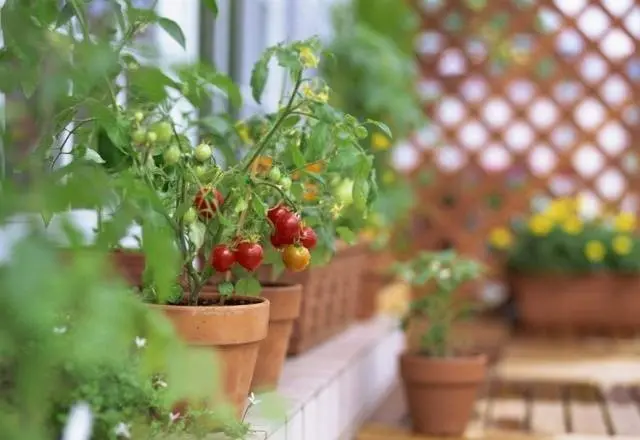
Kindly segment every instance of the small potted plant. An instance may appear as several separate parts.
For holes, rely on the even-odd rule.
[[[501,227],[492,231],[489,239],[491,247],[504,259],[521,321],[529,328],[575,331],[620,327],[639,327],[640,321],[635,313],[640,305],[636,300],[637,295],[628,295],[636,290],[639,267],[636,258],[639,254],[640,241],[635,234],[636,226],[636,216],[627,212],[613,213],[601,216],[587,216],[581,213],[579,199],[561,198],[549,202],[543,209],[534,209],[525,221],[514,222],[512,228]],[[624,323],[619,320],[624,315]]]
[[[253,378],[255,388],[274,387],[278,380],[286,352],[289,334],[300,309],[301,287],[263,283],[254,274],[268,258],[295,273],[304,270],[311,261],[311,250],[327,252],[333,245],[335,234],[324,222],[334,214],[336,204],[321,171],[336,174],[348,166],[356,166],[354,192],[359,196],[360,213],[366,209],[373,173],[369,156],[352,145],[367,131],[361,123],[326,104],[327,89],[305,73],[317,64],[318,42],[313,39],[269,48],[254,67],[252,79],[254,98],[259,101],[267,78],[269,61],[275,57],[293,80],[293,87],[286,95],[279,111],[260,119],[258,132],[251,136],[241,124],[224,114],[216,116],[226,121],[225,130],[210,126],[203,131],[203,141],[194,146],[183,128],[177,126],[164,111],[174,100],[166,98],[167,106],[159,105],[148,111],[133,111],[129,116],[132,145],[121,147],[127,152],[131,165],[126,171],[149,190],[149,196],[139,202],[149,204],[149,214],[140,219],[143,226],[142,246],[147,258],[148,274],[144,289],[146,298],[163,305],[158,306],[173,320],[178,330],[190,343],[215,347],[223,358],[224,382],[239,414]],[[151,228],[169,228],[175,235],[173,248],[179,250],[178,267],[183,268],[181,277],[167,268],[153,267],[153,251],[146,246],[145,233],[152,233]],[[176,89],[205,94],[197,85],[203,82],[218,85],[220,74],[201,66],[181,68],[177,74],[184,82],[175,84]],[[175,294],[155,291],[154,278],[177,277]],[[218,166],[214,156],[227,150],[241,152],[240,159],[228,160],[225,167]],[[191,124],[203,123],[194,115],[185,115]],[[322,167],[309,169],[309,163],[321,163]],[[295,183],[291,176],[300,175]]]
[[[396,264],[396,271],[406,280],[416,285],[433,284],[432,293],[412,302],[406,319],[424,318],[428,322],[416,348],[410,347],[400,358],[400,372],[415,432],[428,435],[457,437],[462,435],[470,418],[478,389],[485,379],[487,360],[486,355],[460,350],[452,339],[452,324],[464,312],[454,301],[453,294],[466,282],[481,276],[482,266],[475,261],[461,258],[451,251],[437,253],[423,252],[413,260]]]

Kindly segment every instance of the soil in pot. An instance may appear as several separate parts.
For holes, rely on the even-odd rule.
[[[261,296],[269,301],[270,307],[269,327],[267,337],[261,342],[251,388],[256,391],[265,391],[275,389],[279,381],[286,356],[295,320],[300,314],[303,290],[301,284],[263,283]]]
[[[245,407],[251,384],[261,342],[267,336],[270,302],[263,298],[236,296],[226,298],[223,306],[219,295],[207,292],[202,294],[198,306],[178,305],[165,305],[153,306],[160,308],[172,322],[178,333],[188,344],[201,347],[209,347],[217,352],[221,373],[221,383],[224,388],[224,396],[235,408],[237,417],[240,418]],[[212,393],[212,403],[218,403],[220,395]]]
[[[415,432],[420,434],[436,436],[458,437],[462,436],[470,419],[480,385],[485,381],[487,360],[485,355],[438,358],[409,353],[404,353],[400,358],[400,369],[407,401]]]

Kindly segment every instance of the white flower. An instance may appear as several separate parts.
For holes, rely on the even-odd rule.
[[[145,338],[140,337],[136,337],[135,339],[135,343],[138,348],[142,348],[145,347],[146,343],[147,342]]]
[[[180,412],[173,413],[173,412],[169,414],[169,422],[172,423],[179,419],[180,417]]]
[[[122,437],[128,439],[132,438],[131,437],[130,429],[129,425],[123,422],[120,422],[114,429],[114,434],[118,437]]]
[[[93,417],[89,405],[85,402],[78,402],[71,408],[68,419],[62,434],[62,440],[89,440],[92,432],[92,427]]]
[[[160,379],[158,379],[155,384],[159,387],[161,388],[165,388],[169,385],[166,382]]]
[[[439,274],[440,279],[446,280],[450,278],[451,274],[451,273],[450,269],[446,268],[444,269],[442,269]]]
[[[440,270],[441,265],[439,261],[435,261],[431,263],[431,270],[432,272],[436,272]]]
[[[249,403],[252,405],[256,405],[260,403],[262,401],[258,399],[253,392],[251,392],[248,398]]]
[[[67,332],[67,327],[65,326],[57,326],[53,328],[53,332],[56,334],[63,334]]]

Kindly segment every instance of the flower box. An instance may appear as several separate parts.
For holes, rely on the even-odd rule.
[[[539,331],[551,331],[571,333],[591,333],[598,332],[611,333],[640,331],[640,275],[630,275],[607,272],[601,273],[571,274],[514,274],[511,278],[515,302],[522,325],[527,329]]]

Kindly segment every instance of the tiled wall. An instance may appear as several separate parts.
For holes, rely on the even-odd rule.
[[[383,316],[363,324],[355,325],[346,332],[307,354],[293,358],[287,362],[278,392],[284,397],[287,407],[287,416],[285,420],[265,420],[258,417],[259,405],[251,409],[248,420],[256,432],[253,439],[264,439],[266,434],[268,440],[350,440],[360,424],[385,396],[394,382],[397,372],[397,359],[405,341],[395,320]]]

